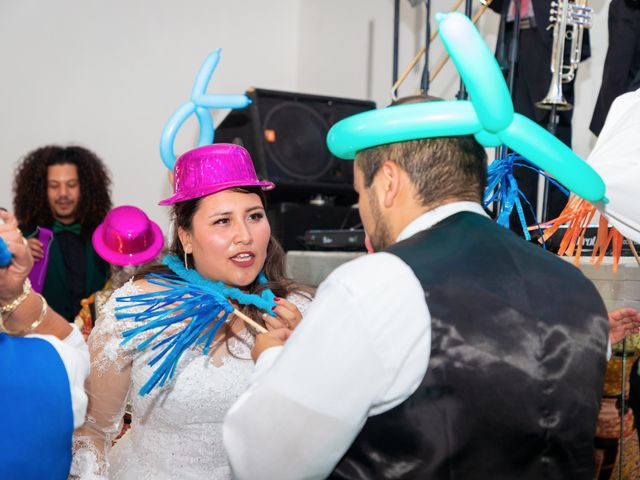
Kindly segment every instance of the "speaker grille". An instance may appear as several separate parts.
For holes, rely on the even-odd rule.
[[[244,110],[232,110],[215,130],[215,141],[222,143],[237,143],[244,146],[251,154],[258,176],[275,182],[278,187],[269,193],[270,202],[307,202],[310,196],[320,194],[333,197],[336,205],[346,206],[356,202],[356,195],[353,189],[353,163],[337,159],[329,151],[326,145],[326,136],[330,128],[338,121],[348,116],[375,108],[374,102],[254,88],[246,92],[253,102]]]
[[[272,107],[264,119],[263,126],[267,150],[278,167],[286,174],[293,178],[305,180],[314,180],[326,175],[332,166],[331,157],[325,141],[328,130],[328,126],[321,116],[311,107],[297,102],[284,102]]]

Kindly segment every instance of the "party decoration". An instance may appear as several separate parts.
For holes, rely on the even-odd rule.
[[[540,241],[545,241],[555,234],[563,230],[564,232],[557,254],[561,256],[565,255],[574,258],[574,264],[578,267],[582,254],[582,250],[587,229],[594,219],[597,211],[595,205],[577,196],[573,196],[558,217],[540,225],[544,230],[544,234]],[[633,243],[629,238],[625,238],[615,227],[609,226],[609,221],[603,216],[599,216],[596,239],[591,256],[591,263],[599,268],[607,252],[611,249],[612,263],[612,271],[617,272],[624,242],[625,241],[640,264],[640,259]],[[563,226],[567,227],[561,230]]]
[[[513,120],[514,110],[510,94],[502,73],[493,54],[489,49],[477,30],[467,16],[457,13],[449,15],[439,14],[435,17],[439,23],[439,31],[442,41],[459,73],[472,100],[474,109],[484,129],[491,133],[498,133],[507,128]]]
[[[183,124],[191,115],[195,114],[199,123],[200,132],[198,146],[202,146],[213,143],[214,137],[214,129],[213,120],[209,109],[216,108],[226,108],[235,109],[244,108],[252,102],[245,94],[207,94],[206,90],[212,76],[220,60],[221,48],[211,53],[204,61],[196,77],[190,100],[180,106],[177,110],[169,119],[162,132],[160,146],[160,153],[164,164],[172,171],[176,159],[173,149],[175,138],[178,131]]]
[[[239,289],[234,287],[227,287],[222,281],[212,281],[204,278],[194,269],[189,269],[185,268],[183,263],[175,256],[166,256],[162,262],[181,278],[191,283],[191,284],[213,289],[225,297],[231,298],[241,304],[247,305],[251,304],[262,310],[275,314],[271,311],[277,306],[275,302],[275,296],[270,289],[266,289],[259,295],[246,293]],[[263,285],[268,281],[264,272],[260,272],[258,276],[258,284]]]
[[[153,367],[162,360],[148,381],[144,384],[139,393],[143,396],[150,392],[156,385],[164,386],[174,375],[180,358],[185,351],[194,345],[203,345],[203,355],[208,355],[210,347],[216,334],[234,308],[227,298],[231,298],[241,304],[253,305],[274,315],[275,296],[271,290],[265,289],[261,295],[245,293],[238,289],[225,286],[222,282],[215,282],[205,279],[194,269],[186,269],[176,256],[166,256],[163,263],[173,271],[176,275],[165,275],[151,274],[145,278],[151,284],[162,286],[165,290],[124,297],[118,297],[116,301],[129,304],[116,308],[116,319],[132,319],[137,322],[141,322],[141,326],[124,331],[122,344],[126,344],[138,335],[153,332],[137,346],[137,350],[143,350],[152,345],[152,350],[159,350],[158,354],[153,357],[148,364]],[[176,329],[169,336],[153,344],[159,336],[171,328]],[[268,281],[262,272],[257,279],[260,284],[264,284]],[[135,312],[127,311],[140,307],[146,307],[143,311]],[[177,325],[185,320],[189,320],[185,327]]]
[[[596,144],[587,161],[590,166],[595,169],[605,182],[610,203],[595,203],[595,206],[623,236],[640,244],[640,209],[638,205],[638,190],[640,183],[640,138],[638,134],[640,127],[640,89],[620,96],[614,100]]]
[[[546,171],[559,182],[578,195],[590,201],[606,201],[604,183],[598,174],[575,153],[538,124],[513,111],[513,105],[503,76],[495,59],[467,16],[457,13],[438,14],[439,33],[471,96],[471,101],[438,101],[394,106],[361,113],[345,119],[334,125],[328,133],[327,140],[330,151],[339,158],[353,159],[359,151],[376,146],[415,139],[467,135],[473,135],[484,147],[494,147],[500,144],[506,145]]]
[[[0,267],[2,268],[6,267],[11,264],[12,255],[10,251],[8,249],[7,245],[4,240],[0,236]]]
[[[156,331],[137,346],[137,350],[144,350],[169,328],[185,320],[189,320],[187,325],[154,345],[151,349],[160,351],[147,365],[154,366],[164,358],[162,362],[154,371],[150,378],[139,391],[140,396],[146,395],[157,385],[163,386],[173,377],[180,358],[185,351],[194,344],[204,344],[203,353],[208,354],[214,336],[233,310],[233,308],[219,292],[193,286],[186,282],[173,279],[168,280],[158,275],[150,275],[146,278],[149,283],[168,288],[166,290],[127,297],[118,297],[116,301],[131,303],[126,307],[117,307],[116,319],[125,319],[133,317],[136,321],[145,322],[141,326],[123,332],[124,339],[122,343],[126,343],[136,336],[145,332]],[[147,307],[142,313],[125,313],[121,309],[141,306]]]
[[[558,217],[543,224],[545,240],[558,233],[564,232],[558,252],[559,255],[574,256],[574,260],[577,265],[581,256],[585,235],[588,227],[597,220],[597,233],[591,260],[597,266],[601,264],[606,253],[610,251],[613,258],[613,271],[617,271],[624,241],[639,264],[640,258],[633,242],[640,242],[640,210],[637,205],[638,187],[640,180],[640,139],[637,134],[640,124],[640,89],[618,97],[613,103],[597,142],[587,161],[601,176],[606,185],[609,199],[608,203],[598,202],[592,203],[578,197],[573,197]],[[596,216],[597,212],[601,213],[598,220]]]
[[[510,216],[515,207],[525,240],[531,240],[529,230],[537,229],[541,231],[536,218],[535,211],[533,207],[519,188],[513,173],[513,166],[530,169],[545,177],[567,196],[569,192],[547,175],[538,167],[526,161],[525,157],[512,153],[505,157],[494,160],[487,169],[487,185],[484,196],[483,204],[485,208],[492,204],[499,205],[496,222],[506,228],[510,227]],[[523,211],[526,207],[535,219],[535,226],[528,228]]]

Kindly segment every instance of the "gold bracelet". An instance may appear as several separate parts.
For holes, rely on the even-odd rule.
[[[2,306],[0,308],[0,315],[8,317],[11,313],[17,309],[18,307],[27,297],[32,288],[31,283],[28,277],[24,281],[23,287],[23,291],[21,295],[20,295],[8,305]]]
[[[42,304],[41,310],[39,316],[26,330],[22,331],[13,331],[6,328],[4,324],[4,318],[8,318],[11,314],[7,316],[0,315],[0,330],[8,334],[13,335],[25,335],[37,328],[44,320],[46,316],[48,309],[48,304],[45,298],[41,295],[36,292],[33,292],[42,300]]]

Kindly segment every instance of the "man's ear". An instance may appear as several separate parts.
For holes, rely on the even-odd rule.
[[[389,161],[385,161],[381,167],[380,173],[382,193],[381,191],[384,207],[388,208],[392,207],[397,198],[400,189],[401,181],[401,170],[397,163]]]
[[[191,234],[186,230],[181,227],[178,227],[178,236],[183,247],[183,251],[188,254],[192,254]]]

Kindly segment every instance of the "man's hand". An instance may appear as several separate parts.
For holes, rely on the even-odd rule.
[[[36,262],[40,260],[44,257],[44,251],[42,242],[37,238],[28,238],[27,241],[33,258]]]
[[[254,346],[252,350],[252,357],[255,363],[264,350],[265,351],[270,348],[284,345],[284,344],[291,334],[291,330],[284,328],[269,331],[268,333],[259,334],[256,338]]]
[[[629,335],[637,333],[640,333],[640,312],[633,308],[627,307],[615,310],[608,313],[610,330],[609,338],[612,345],[621,341]]]
[[[28,246],[26,241],[18,228],[17,222],[13,214],[4,211],[0,211],[0,217],[5,223],[0,225],[0,235],[7,244],[9,250],[13,255],[11,263],[8,267],[0,268],[0,304],[5,305],[10,303],[18,297],[23,291],[23,285],[26,278],[31,270],[33,264],[33,260]]]

